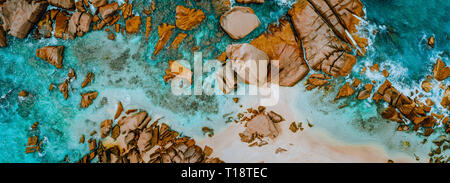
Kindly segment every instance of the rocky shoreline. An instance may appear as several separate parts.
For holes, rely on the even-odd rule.
[[[450,134],[450,126],[448,112],[450,108],[450,86],[445,86],[442,82],[450,77],[450,68],[439,57],[430,75],[422,84],[423,91],[428,92],[437,87],[444,92],[441,102],[428,99],[426,103],[420,102],[419,91],[409,94],[403,94],[395,88],[389,80],[389,72],[385,70],[381,71],[386,81],[374,91],[376,82],[365,83],[353,76],[351,72],[359,56],[365,56],[369,41],[358,33],[358,27],[365,16],[363,4],[360,0],[298,0],[283,18],[279,19],[277,24],[270,24],[266,31],[247,43],[229,45],[217,59],[223,62],[225,69],[229,59],[233,62],[232,73],[219,72],[217,78],[219,86],[225,94],[235,90],[237,86],[234,76],[244,78],[248,73],[251,77],[243,82],[253,85],[266,84],[274,74],[268,70],[264,73],[265,79],[260,79],[248,72],[245,60],[279,60],[279,86],[291,87],[306,78],[308,92],[316,88],[328,90],[338,86],[332,81],[343,77],[352,78],[354,83],[344,82],[334,100],[354,99],[361,100],[372,99],[378,105],[387,104],[380,113],[382,117],[398,123],[397,131],[415,131],[419,134],[427,137],[434,133]],[[186,31],[196,29],[207,17],[202,9],[197,9],[182,5],[178,5],[175,10],[175,24],[161,23],[156,30],[151,30],[152,20],[151,14],[158,13],[153,0],[151,6],[141,13],[133,12],[133,3],[127,0],[122,4],[100,0],[84,0],[75,2],[74,0],[8,0],[0,2],[0,47],[8,47],[8,36],[24,39],[30,36],[37,38],[55,38],[70,40],[83,36],[91,31],[106,31],[109,39],[114,41],[116,34],[143,34],[147,41],[152,31],[157,31],[158,38],[153,53],[154,57],[167,48],[176,50],[189,34],[181,32],[176,35],[172,35],[175,30]],[[114,120],[109,119],[102,122],[101,129],[101,139],[89,139],[90,151],[80,162],[87,163],[97,158],[98,162],[163,162],[223,162],[217,158],[208,158],[212,151],[209,147],[200,148],[192,138],[182,137],[163,123],[160,126],[157,120],[150,125],[152,119],[146,111],[129,111],[120,119],[124,107],[119,103]],[[231,6],[230,0],[213,0],[212,5],[220,17],[220,29],[234,40],[244,39],[262,24],[252,8],[244,6]],[[273,112],[267,112],[258,109],[251,117],[239,119],[246,122],[247,130],[240,135],[242,141],[255,145],[254,139],[261,139],[256,145],[264,144],[263,137],[276,138],[278,132],[273,124],[281,121],[282,117]],[[36,50],[36,56],[58,69],[67,68],[63,63],[65,46],[51,45]],[[175,61],[171,60],[162,80],[167,83],[176,76],[184,79],[192,83],[193,72]],[[75,71],[71,69],[63,83],[58,84],[59,90],[67,101],[72,81],[76,79]],[[81,94],[80,108],[88,108],[99,95],[99,91],[90,91]],[[38,138],[30,137],[26,153],[39,151]],[[83,89],[94,79],[94,72],[89,72],[81,86]],[[244,5],[248,3],[257,4],[264,3],[264,0],[237,0]],[[434,36],[427,40],[428,47],[433,50],[435,42]],[[431,161],[440,162],[447,157],[435,156]],[[369,68],[373,71],[380,72],[378,64]],[[293,133],[299,129],[295,123],[291,125]],[[268,69],[271,63],[257,63]],[[443,109],[431,111],[432,107]],[[118,22],[123,19],[124,25]],[[49,5],[56,8],[48,9]],[[432,153],[437,156],[442,153]],[[49,90],[53,88],[51,82]],[[143,26],[145,31],[140,31]]]

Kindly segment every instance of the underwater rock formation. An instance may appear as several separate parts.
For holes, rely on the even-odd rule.
[[[140,16],[135,16],[131,18],[126,20],[126,32],[129,34],[134,34],[139,32],[140,27],[141,23],[141,19]]]
[[[206,17],[203,11],[199,9],[197,10],[189,8],[180,5],[176,7],[176,14],[175,18],[176,18],[175,22],[177,27],[182,30],[191,30],[200,24]]]
[[[90,92],[86,93],[82,93],[81,95],[82,97],[81,102],[81,106],[82,108],[86,108],[90,106],[93,102],[93,100],[97,98],[98,94],[98,92]]]
[[[154,50],[153,55],[155,55],[155,56],[163,49],[165,45],[168,41],[170,38],[172,34],[172,32],[175,27],[175,26],[165,23],[166,24],[161,24],[158,28],[158,32],[159,38]]]

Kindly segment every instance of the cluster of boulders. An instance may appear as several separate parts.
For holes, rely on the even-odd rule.
[[[158,34],[159,38],[152,54],[156,56],[165,46],[171,37],[173,31],[176,27],[181,30],[186,31],[194,29],[200,25],[206,17],[204,13],[201,9],[197,9],[189,8],[180,5],[176,7],[175,26],[170,24],[164,23],[158,26]],[[170,46],[170,48],[177,49],[179,45],[187,35],[186,33],[180,32],[176,37]]]
[[[231,45],[217,59],[221,61],[232,60],[232,65],[238,65],[241,73],[235,67],[226,65],[217,75],[217,79],[220,89],[226,93],[233,90],[239,80],[252,84],[249,80],[243,79],[233,75],[243,75],[255,77],[250,68],[256,71],[255,67],[263,68],[267,66],[267,73],[261,73],[258,77],[265,77],[265,81],[276,81],[281,86],[292,86],[308,75],[311,69],[327,74],[313,74],[308,81],[308,90],[321,86],[327,85],[330,77],[348,76],[356,62],[356,56],[352,54],[354,50],[360,55],[364,55],[367,44],[367,39],[360,37],[357,33],[356,27],[364,15],[363,6],[360,1],[347,0],[343,1],[333,0],[313,0],[311,1],[297,1],[289,11],[290,20],[280,19],[278,24],[271,24],[267,31],[249,43],[254,47],[239,45]],[[222,15],[220,22],[223,29],[233,39],[243,38],[259,26],[259,19],[250,8],[237,6]],[[254,64],[248,61],[248,55],[261,52],[266,54],[258,57],[251,57],[250,59],[258,58],[269,62],[258,62]],[[359,98],[365,98],[370,88],[369,84]],[[345,87],[349,91],[342,93],[346,95],[353,94],[350,87]],[[271,73],[272,67],[278,67],[279,73]],[[256,1],[240,1],[246,3]],[[231,49],[238,47],[247,49]],[[233,68],[230,72],[228,67]],[[234,60],[237,58],[242,60]]]
[[[280,132],[279,128],[276,124],[286,120],[282,116],[274,112],[275,111],[266,112],[265,107],[259,105],[258,109],[254,109],[250,108],[245,112],[247,115],[240,113],[239,118],[239,122],[245,122],[246,129],[242,133],[238,133],[242,142],[248,143],[250,147],[255,146],[262,146],[268,144],[267,138],[274,139],[278,136]]]
[[[139,111],[131,112],[129,116],[122,114],[123,107],[120,101],[115,115],[115,119],[121,117],[117,120],[106,119],[102,122],[100,128],[101,139],[89,139],[90,153],[86,154],[79,162],[84,163],[88,163],[97,157],[97,162],[102,163],[219,163],[224,162],[218,158],[214,158],[210,157],[213,151],[210,147],[206,146],[203,149],[196,144],[194,139],[187,137],[181,137],[178,132],[174,131],[166,123],[159,124],[159,119],[153,120],[147,112],[143,111]]]

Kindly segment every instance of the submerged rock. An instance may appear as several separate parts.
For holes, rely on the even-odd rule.
[[[239,39],[243,38],[247,35],[249,34],[261,24],[259,19],[254,13],[253,9],[249,8],[250,7],[235,6],[235,7],[227,12],[221,16],[220,20],[220,24],[226,33],[227,32],[230,37],[234,39]]]
[[[82,108],[86,108],[90,106],[93,102],[93,100],[97,98],[98,94],[98,92],[90,92],[86,93],[82,93],[81,95],[82,97],[81,102],[81,106]]]
[[[297,1],[289,11],[288,13],[290,16],[294,27],[299,36],[302,41],[305,52],[305,56],[308,61],[310,67],[315,70],[320,70],[335,77],[348,75],[356,61],[356,57],[350,54],[353,50],[347,45],[352,45],[360,54],[364,54],[364,49],[367,45],[367,40],[357,36],[357,31],[356,27],[360,21],[357,17],[364,17],[363,4],[358,0],[311,0],[309,1]],[[351,37],[345,32],[350,32]]]
[[[11,35],[20,38],[26,38],[29,33],[33,27],[35,23],[37,23],[46,10],[48,5],[48,1],[38,0],[29,1],[23,0],[8,0],[4,2],[0,10],[0,17],[3,23],[3,28]]]
[[[176,17],[175,15],[176,21],[176,25],[179,29],[184,30],[191,30],[198,26],[206,17],[203,11],[199,9],[197,10],[189,8],[180,5],[176,7]]]
[[[147,41],[151,32],[151,27],[152,23],[151,22],[152,19],[149,15],[146,19],[146,23],[145,34],[145,38]],[[118,25],[117,23],[116,25]]]
[[[167,42],[170,38],[172,34],[172,32],[175,27],[175,26],[165,23],[166,24],[161,24],[158,28],[158,32],[159,38],[157,43],[155,46],[153,54],[154,55],[156,56],[164,47]]]
[[[54,6],[62,8],[69,10],[74,10],[75,8],[75,0],[48,0],[49,3]]]
[[[40,58],[55,66],[56,68],[61,69],[63,65],[62,66],[63,58],[64,46],[48,46],[38,49],[36,55]]]
[[[126,20],[126,32],[129,34],[134,34],[139,32],[140,27],[141,23],[141,19],[140,16],[135,16],[131,18]]]
[[[178,49],[179,46],[184,39],[185,38],[187,37],[187,34],[183,33],[179,33],[175,38],[169,48],[172,49]]]
[[[68,14],[68,13],[64,11],[61,11],[57,13],[55,19],[55,24],[54,35],[55,37],[63,39],[68,38],[63,36],[67,33],[68,29],[68,23],[70,18],[71,18]],[[68,36],[68,34],[65,35]]]
[[[93,73],[89,72],[86,77],[81,86],[83,88],[85,87],[94,79],[95,75]]]

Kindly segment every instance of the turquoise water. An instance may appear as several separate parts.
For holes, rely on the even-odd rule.
[[[181,129],[188,135],[194,136],[201,133],[201,126],[213,126],[217,130],[225,126],[223,114],[234,111],[226,106],[233,96],[175,96],[171,94],[169,86],[162,79],[168,60],[181,58],[193,62],[193,56],[191,50],[192,46],[199,46],[203,53],[203,60],[215,58],[231,43],[248,42],[264,31],[270,23],[275,22],[287,12],[291,1],[267,1],[262,5],[255,4],[251,5],[263,24],[244,39],[237,41],[232,40],[219,28],[218,19],[208,1],[190,1],[189,7],[201,8],[208,17],[197,29],[186,31],[189,35],[180,46],[178,51],[163,49],[155,58],[152,54],[157,38],[157,26],[163,22],[175,25],[175,7],[179,4],[187,5],[185,0],[169,1],[160,0],[156,5],[156,11],[152,15],[152,33],[147,43],[140,35],[125,36],[117,34],[115,41],[108,40],[105,31],[95,31],[75,40],[67,41],[58,39],[36,40],[32,37],[22,40],[8,36],[9,47],[0,49],[0,148],[0,162],[61,162],[67,154],[73,162],[88,152],[88,145],[77,143],[81,134],[85,134],[88,140],[91,130],[98,129],[100,121],[111,117],[111,109],[113,114],[117,100],[130,104],[139,103],[125,108],[144,107],[154,113],[160,112],[171,118],[174,129]],[[340,80],[356,76],[365,81],[375,80],[379,83],[385,79],[377,73],[369,73],[365,76],[358,75],[361,68],[376,63],[388,67],[394,85],[402,90],[415,89],[430,71],[436,58],[440,57],[448,64],[450,26],[448,12],[450,2],[445,0],[426,1],[422,0],[363,0],[369,24],[361,27],[362,32],[376,29],[380,32],[371,36],[371,45],[366,56],[359,59],[352,76]],[[353,102],[345,111],[347,122],[344,126],[361,126],[358,121],[371,121],[375,126],[385,126],[377,114],[377,106],[372,103]],[[65,45],[63,69],[57,69],[35,56],[35,49],[48,45]],[[56,85],[64,81],[69,68],[73,68],[77,74],[77,79],[72,83],[67,102],[58,90],[48,91],[50,82]],[[37,133],[44,141],[41,153],[25,154],[26,138]],[[81,98],[80,92],[99,91],[99,96],[88,109],[79,108]],[[377,130],[362,130],[341,138],[351,139],[360,134],[372,139],[376,137]],[[143,8],[150,6],[148,1],[134,0],[134,13],[141,14]],[[88,72],[93,72],[96,77],[94,82],[82,89],[80,85]],[[432,50],[426,49],[426,38],[433,34],[436,39],[436,47]],[[22,90],[28,90],[32,96],[23,101],[18,99],[16,95]],[[342,115],[342,111],[332,112],[333,108],[327,108],[329,117]],[[35,121],[39,121],[39,131],[31,131],[30,127]],[[175,30],[166,46],[170,44],[179,30]],[[427,94],[438,98],[442,93]],[[299,111],[307,111],[304,106],[298,106]],[[311,115],[311,119],[326,120]],[[323,113],[309,113],[318,116]],[[145,26],[140,26],[143,34]],[[212,73],[204,73],[205,77]],[[384,130],[383,134],[390,133]],[[327,127],[325,123],[321,125]]]

